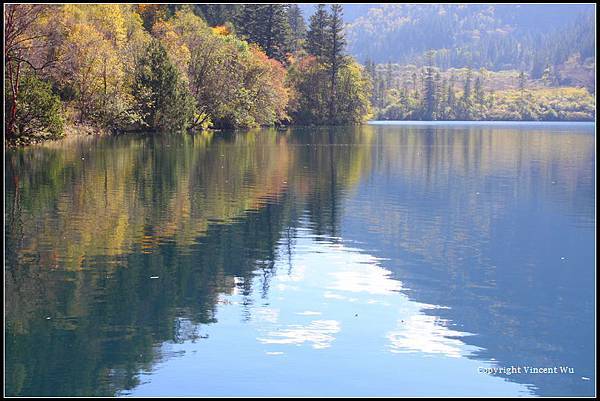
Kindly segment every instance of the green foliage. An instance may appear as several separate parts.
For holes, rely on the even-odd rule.
[[[346,124],[344,123],[358,124],[362,122],[371,115],[371,107],[369,97],[372,90],[372,83],[363,67],[353,61],[347,63],[340,69],[339,78],[339,87],[337,91],[337,95],[338,101],[334,121],[337,124]]]
[[[557,120],[594,119],[596,106],[591,94],[595,89],[593,39],[590,34],[593,21],[587,17],[561,26],[555,33],[539,29],[535,35],[511,29],[521,18],[530,18],[512,6],[397,5],[371,6],[369,14],[344,26],[342,5],[318,5],[306,28],[300,6],[294,4],[182,5],[150,4],[122,4],[92,5],[66,4],[38,7],[13,4],[8,10],[10,17],[27,24],[12,24],[5,59],[5,111],[8,115],[6,137],[38,135],[55,136],[62,134],[63,109],[67,123],[77,120],[82,124],[122,131],[135,129],[166,130],[249,127],[292,122],[303,124],[354,124],[372,115],[371,104],[380,118],[440,120],[475,119],[542,119]],[[368,44],[366,69],[346,54],[347,43],[353,53]],[[404,61],[415,61],[416,65],[375,64],[384,55]],[[497,72],[490,80],[489,69],[512,66],[513,70]],[[564,91],[539,92],[560,85],[567,87]],[[443,71],[455,65],[467,65],[469,69]],[[39,78],[21,71],[31,65]],[[568,89],[583,86],[589,89],[581,91]],[[61,96],[61,103],[49,88]]]
[[[268,57],[258,46],[240,39],[223,27],[208,28],[200,18],[189,12],[180,11],[170,20],[162,24],[156,31],[162,42],[167,46],[169,55],[175,60],[191,92],[197,111],[194,120],[194,128],[204,129],[210,126],[222,128],[248,127],[273,124],[286,118],[285,109],[288,99],[288,90],[284,86],[286,72],[281,63]]]
[[[265,53],[270,57],[282,62],[286,62],[286,55],[290,49],[290,40],[291,32],[287,14],[287,6],[283,4],[248,4],[243,6],[243,9],[237,19],[237,28],[242,37],[252,43],[258,44]]]
[[[326,65],[320,62],[312,55],[299,60],[291,66],[288,72],[289,83],[297,92],[290,105],[290,114],[294,122],[301,124],[331,125],[356,124],[364,121],[371,114],[371,107],[369,98],[372,90],[372,83],[365,69],[350,58],[338,71],[336,81],[336,111],[333,116],[329,113],[331,90],[331,77],[330,72]]]
[[[387,4],[372,6],[368,12],[348,24],[346,32],[349,40],[349,52],[360,60],[371,59],[380,64],[389,61],[406,64],[421,64],[428,50],[435,50],[435,64],[444,69],[468,67],[493,70],[520,69],[532,74],[534,79],[540,78],[547,65],[558,65],[563,63],[573,54],[581,54],[582,59],[595,56],[595,31],[594,10],[592,5],[581,5],[519,4],[507,5],[471,4],[466,6],[457,4]]]
[[[240,4],[193,4],[194,13],[202,18],[211,26],[223,25],[229,22],[230,23],[234,21],[236,17],[240,14],[244,6]]]
[[[327,72],[324,65],[317,60],[314,56],[309,56],[298,60],[289,67],[288,74],[288,84],[295,89],[295,95],[292,100],[289,107],[291,116],[294,122],[301,124],[326,124],[328,121],[328,103],[329,83]]]
[[[300,50],[304,44],[306,35],[306,26],[302,12],[300,8],[297,4],[290,4],[287,11],[287,15],[288,23],[290,27],[290,51],[295,52]]]
[[[133,88],[133,94],[136,100],[137,111],[142,118],[144,127],[154,130],[174,130],[179,131],[189,126],[194,114],[193,99],[175,67],[168,57],[166,51],[159,41],[153,40],[148,47],[145,54],[138,61]]]
[[[379,110],[376,118],[384,120],[515,120],[535,121],[539,120],[558,121],[592,121],[595,117],[595,99],[585,88],[540,88],[526,89],[523,76],[519,79],[517,88],[492,91],[485,89],[483,76],[478,75],[475,80],[474,90],[471,89],[472,73],[468,70],[464,79],[462,92],[458,92],[454,87],[454,76],[447,81],[442,79],[438,82],[428,79],[429,73],[425,71],[425,86],[414,92],[410,92],[405,89],[390,89],[387,93],[388,99],[385,107]],[[434,93],[433,99],[428,99],[428,93]],[[433,84],[433,90],[427,88]]]
[[[294,122],[302,124],[330,124],[335,125],[360,123],[368,117],[371,111],[370,98],[372,90],[372,83],[369,72],[345,54],[345,38],[343,33],[342,6],[334,3],[329,14],[324,5],[320,4],[311,18],[306,45],[308,56],[299,58],[288,70],[288,83],[295,91],[290,107],[290,113]]]
[[[56,138],[62,136],[64,122],[62,108],[59,96],[53,93],[51,84],[40,79],[32,72],[26,72],[21,79],[19,91],[16,106],[15,136],[24,141],[37,137]],[[11,98],[7,96],[5,105],[6,111],[10,110],[13,105]]]
[[[307,33],[306,51],[318,58],[324,57],[326,53],[327,43],[327,28],[329,25],[329,16],[324,4],[319,4],[314,14],[310,18],[310,22],[309,29]]]

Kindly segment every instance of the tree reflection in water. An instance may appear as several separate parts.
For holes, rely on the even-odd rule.
[[[459,325],[460,330],[478,335],[460,338],[480,350],[469,357],[508,363],[575,363],[590,377],[590,348],[573,349],[570,343],[593,344],[593,291],[589,232],[594,226],[594,137],[574,130],[561,134],[511,128],[387,127],[366,126],[350,128],[271,130],[189,136],[84,138],[6,153],[6,395],[113,395],[139,385],[139,374],[168,357],[156,347],[165,342],[203,341],[202,326],[216,323],[223,293],[243,295],[242,320],[249,321],[257,299],[268,299],[274,277],[293,274],[293,253],[305,234],[328,245],[356,240],[367,253],[388,259],[382,264],[416,302],[447,307],[427,310],[414,327],[431,327],[427,314]],[[536,383],[539,394],[585,393],[587,389],[567,378],[552,383],[542,376]],[[562,243],[580,266],[576,275],[565,271],[543,243]],[[317,326],[300,326],[264,337],[262,341],[279,341],[322,326],[332,333],[339,329],[335,323],[319,317]],[[390,331],[391,350],[405,349],[415,341]],[[558,327],[551,316],[552,306],[562,322]],[[542,223],[549,217],[561,219],[555,223]],[[575,234],[583,239],[578,243],[569,238]],[[452,339],[438,346],[453,347]]]

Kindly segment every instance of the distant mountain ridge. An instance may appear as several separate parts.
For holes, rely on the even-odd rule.
[[[369,58],[377,62],[414,62],[426,51],[432,49],[446,54],[447,67],[460,67],[470,64],[493,69],[517,68],[532,69],[532,65],[526,66],[527,58],[531,58],[527,51],[534,53],[553,46],[573,33],[568,31],[563,39],[556,34],[560,30],[576,30],[574,23],[591,25],[587,36],[575,31],[577,38],[568,44],[573,51],[586,46],[584,57],[589,57],[589,47],[595,46],[593,24],[595,9],[593,5],[528,4],[522,5],[485,5],[387,4],[371,8],[366,15],[359,17],[346,26],[349,53],[361,60]]]
[[[595,56],[595,4],[476,4],[464,5],[446,4],[344,4],[344,18],[346,22],[347,52],[362,62],[369,60],[380,63],[422,64],[425,51],[436,50],[435,62],[442,68],[481,67],[493,70],[518,69],[530,72],[537,77],[547,65],[559,65],[576,53],[580,53],[582,60]],[[301,8],[307,21],[313,13],[316,4],[301,4]]]

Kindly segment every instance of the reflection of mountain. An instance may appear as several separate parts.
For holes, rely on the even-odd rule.
[[[386,264],[410,291],[406,293],[416,301],[450,308],[428,312],[459,324],[461,330],[478,334],[463,340],[482,349],[475,357],[485,360],[495,358],[500,366],[576,366],[576,375],[511,376],[510,380],[536,384],[539,395],[592,394],[595,361],[589,345],[594,344],[594,235],[594,136],[574,130],[558,133],[512,129],[501,130],[409,128],[377,128],[380,145],[374,151],[370,178],[359,186],[356,197],[345,203],[342,236],[346,240],[359,241],[368,252],[391,260]],[[581,376],[592,377],[592,381],[583,381]]]

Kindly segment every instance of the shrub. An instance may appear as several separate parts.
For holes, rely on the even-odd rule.
[[[182,130],[189,126],[194,116],[194,101],[190,94],[186,84],[182,81],[174,64],[170,61],[164,48],[158,41],[153,40],[147,48],[145,53],[137,63],[133,90],[136,106],[136,111],[141,117],[143,128],[162,131],[169,130]]]
[[[15,124],[15,138],[28,139],[38,137],[56,138],[62,136],[64,123],[60,97],[52,92],[52,85],[40,79],[33,72],[26,72],[20,80],[19,91],[17,98],[17,110]],[[12,106],[12,98],[6,97],[6,110],[10,110]]]

